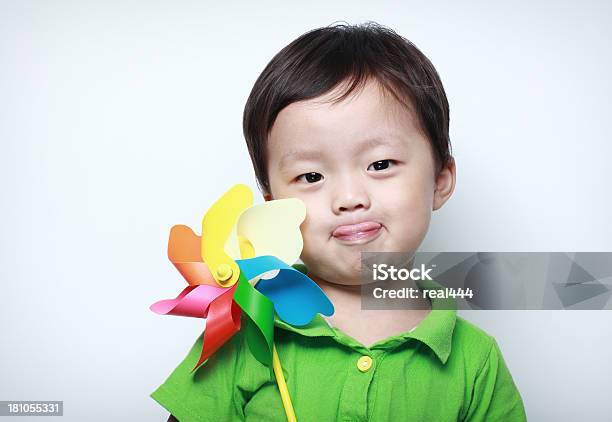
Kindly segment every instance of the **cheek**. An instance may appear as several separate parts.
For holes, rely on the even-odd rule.
[[[382,207],[385,211],[384,219],[392,236],[414,241],[421,239],[425,234],[427,230],[431,216],[433,193],[427,183],[422,182],[418,183],[413,180],[394,187],[393,192],[381,197],[380,200]]]
[[[306,206],[306,218],[300,227],[304,241],[304,248],[310,249],[313,242],[317,239],[323,239],[327,230],[324,224],[326,220],[322,209],[302,199]]]
[[[431,203],[432,197],[425,192],[405,191],[401,194],[397,195],[390,200],[386,199],[384,207],[394,219],[404,221],[408,216],[412,217],[421,216],[432,210],[431,209]]]

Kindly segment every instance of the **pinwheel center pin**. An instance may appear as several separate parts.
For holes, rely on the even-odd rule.
[[[216,271],[217,276],[220,281],[225,281],[231,278],[233,274],[233,272],[230,266],[226,264],[220,264],[222,265],[217,266]]]

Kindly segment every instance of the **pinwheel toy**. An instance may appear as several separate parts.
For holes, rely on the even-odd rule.
[[[305,205],[297,198],[274,200],[253,206],[253,194],[247,186],[238,184],[227,191],[206,213],[202,221],[202,236],[197,236],[188,226],[178,225],[172,227],[169,238],[168,257],[189,284],[175,299],[158,301],[149,308],[157,314],[206,318],[201,355],[192,372],[198,368],[241,328],[240,320],[243,311],[252,323],[245,324],[245,337],[252,355],[274,373],[288,420],[295,421],[295,416],[273,339],[275,314],[286,323],[296,326],[306,325],[319,313],[330,316],[334,313],[333,305],[315,282],[292,266],[302,253],[303,241],[299,227],[306,215]]]

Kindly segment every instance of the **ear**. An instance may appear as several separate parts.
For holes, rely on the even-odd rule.
[[[435,185],[435,189],[433,197],[433,209],[434,211],[442,207],[445,202],[450,198],[454,190],[456,179],[456,166],[454,157],[451,157],[436,178]]]

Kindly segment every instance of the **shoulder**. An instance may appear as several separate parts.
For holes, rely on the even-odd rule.
[[[479,349],[481,347],[490,348],[494,340],[493,336],[492,336],[484,330],[473,323],[459,316],[457,316],[453,335],[455,340],[460,342],[463,344],[468,344]]]
[[[526,421],[525,411],[521,396],[503,357],[496,339],[481,328],[463,318],[457,317],[451,353],[456,369],[465,375],[465,384],[468,400],[464,409],[464,420],[499,420]]]
[[[494,337],[481,328],[457,315],[452,342],[451,355],[461,359],[465,363],[467,363],[474,367],[474,369],[481,368],[487,360],[492,352],[498,348]]]
[[[186,383],[198,384],[208,379],[217,377],[225,379],[253,364],[254,359],[249,352],[245,334],[243,328],[236,332],[228,339],[202,364],[195,369],[203,350],[204,334],[200,334],[189,350],[186,356],[174,371],[173,377],[184,379]],[[241,319],[241,326],[243,327],[248,324],[247,319],[242,314]],[[252,372],[252,368],[248,369]]]

